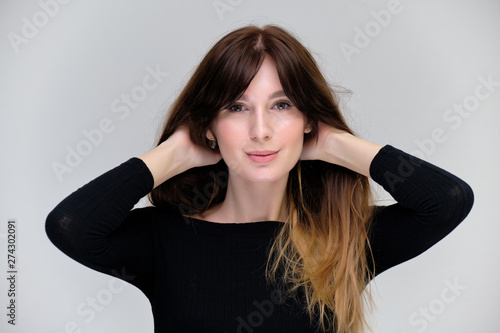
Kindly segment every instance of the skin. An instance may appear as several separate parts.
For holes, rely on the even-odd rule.
[[[206,212],[200,218],[212,221],[232,221],[237,222],[275,220],[283,220],[285,216],[282,207],[289,172],[301,157],[304,134],[310,131],[303,113],[297,109],[283,91],[274,62],[270,57],[266,57],[259,70],[242,97],[227,109],[220,111],[207,135],[209,139],[217,138],[220,151],[229,169],[229,179],[225,201],[219,206]],[[259,154],[263,151],[276,151],[275,158],[267,163],[254,162],[249,155],[255,153]]]
[[[222,223],[236,223],[266,221],[286,221],[286,214],[283,203],[288,174],[298,160],[321,160],[346,167],[368,177],[371,162],[382,146],[366,141],[322,123],[319,123],[318,140],[310,140],[304,145],[304,134],[309,132],[310,128],[305,117],[283,93],[274,62],[271,58],[266,57],[261,67],[240,100],[236,101],[232,107],[220,111],[213,123],[212,129],[207,131],[207,138],[212,139],[216,138],[219,146],[220,154],[213,151],[206,147],[197,146],[190,141],[188,128],[180,127],[171,137],[154,149],[140,157],[145,163],[153,175],[155,187],[177,174],[194,167],[213,164],[224,158],[229,170],[229,179],[226,198],[222,203],[201,214],[193,217],[203,220]],[[266,149],[278,153],[270,162],[258,163],[252,160],[248,153]]]

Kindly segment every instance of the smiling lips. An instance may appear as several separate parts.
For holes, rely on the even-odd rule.
[[[247,152],[247,154],[251,160],[257,163],[266,163],[271,161],[278,155],[276,154],[280,151],[260,150],[255,150],[257,151],[253,151]]]

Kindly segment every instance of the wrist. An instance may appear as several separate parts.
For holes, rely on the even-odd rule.
[[[183,151],[176,142],[168,139],[152,150],[141,156],[138,158],[142,159],[149,169],[153,176],[154,180],[154,187],[156,187],[165,181],[181,173],[190,168],[189,163],[186,159],[186,154],[180,153]]]
[[[347,168],[370,178],[369,169],[371,162],[382,146],[362,139],[343,131],[333,130],[328,134],[324,151],[325,161],[331,163],[339,165]]]
[[[322,159],[326,162],[343,166],[346,159],[346,153],[349,149],[350,142],[352,142],[356,137],[351,134],[347,132],[333,129],[326,135],[322,147]]]

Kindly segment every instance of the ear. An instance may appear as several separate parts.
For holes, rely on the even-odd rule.
[[[311,132],[312,130],[312,126],[311,128],[310,122],[308,122],[305,127],[304,129],[304,133],[306,134]]]
[[[212,129],[207,129],[206,134],[206,138],[209,140],[214,140],[215,138],[215,137],[212,131],[210,130]]]

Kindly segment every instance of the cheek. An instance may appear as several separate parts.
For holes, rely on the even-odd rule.
[[[288,142],[302,145],[304,137],[304,131],[305,123],[301,117],[296,117],[285,122],[282,122],[280,128],[281,133],[281,137]]]
[[[232,159],[233,152],[235,151],[241,138],[242,130],[232,122],[225,119],[221,119],[214,124],[214,135],[216,136],[219,148],[221,154],[223,159],[227,161],[227,160]]]
[[[230,140],[233,138],[235,139],[235,135],[236,135],[241,132],[241,128],[239,131],[237,126],[232,122],[225,119],[222,119],[215,124],[214,128],[214,132],[216,136],[218,141],[223,145],[226,144],[230,144],[230,143],[235,140]]]

